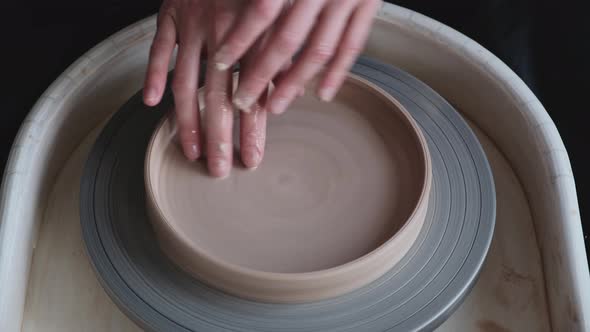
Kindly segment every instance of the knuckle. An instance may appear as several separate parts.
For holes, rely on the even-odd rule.
[[[165,45],[168,43],[160,38],[156,37],[153,43],[151,44],[150,49],[150,55],[153,56],[161,54],[166,54],[164,53],[168,52],[168,47]]]
[[[342,51],[344,55],[348,57],[355,56],[361,53],[363,49],[363,48],[360,43],[353,42],[349,42],[343,45],[343,49]]]
[[[244,50],[247,50],[249,45],[245,39],[235,38],[236,37],[230,39],[224,48],[227,53],[227,54],[235,57],[241,52]]]
[[[276,43],[276,48],[280,53],[287,54],[292,54],[296,52],[299,46],[298,40],[296,33],[290,32],[281,32],[278,36]]]
[[[333,48],[326,44],[321,44],[323,45],[318,45],[310,50],[309,61],[316,63],[322,64],[325,63],[332,57],[333,53]]]
[[[193,134],[193,130],[187,128],[185,129],[180,131],[178,135],[179,135],[179,139],[182,145],[191,145],[196,143],[198,135],[197,135],[195,130],[195,134]]]
[[[172,0],[167,0],[169,1],[163,1],[162,5],[160,7],[158,15],[158,19],[161,19],[162,16],[167,15],[171,15],[174,13],[174,9],[176,5],[176,1]]]
[[[165,16],[169,16],[174,22],[176,19],[176,11],[178,7],[179,9],[179,5],[177,1],[172,0],[170,1],[164,1],[160,8],[159,12],[157,16],[157,26],[160,26],[162,20]]]
[[[262,73],[257,73],[257,74],[250,76],[247,81],[244,82],[244,90],[247,94],[252,95],[257,94],[258,91],[262,91],[264,88],[268,86],[271,80],[268,76]]]
[[[183,79],[174,79],[171,85],[171,87],[173,94],[177,97],[181,98],[191,96],[189,95],[193,92],[191,87],[187,80]]]
[[[224,101],[229,99],[229,94],[225,91],[215,90],[211,90],[206,92],[205,99],[211,102],[215,102]]]

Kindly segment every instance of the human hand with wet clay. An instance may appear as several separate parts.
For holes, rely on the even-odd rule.
[[[381,1],[374,0],[165,0],[159,13],[157,31],[152,44],[144,89],[144,102],[151,106],[158,104],[162,97],[166,83],[168,67],[174,48],[178,43],[178,52],[172,84],[179,138],[185,155],[190,160],[196,160],[206,151],[210,173],[218,178],[229,175],[232,163],[232,133],[234,108],[240,109],[240,153],[242,161],[249,168],[256,168],[262,160],[264,150],[267,112],[279,114],[285,111],[289,105],[303,90],[307,83],[321,72],[316,93],[324,102],[332,99],[345,79],[347,73],[364,46],[374,15]],[[200,117],[197,92],[200,60],[206,48],[208,60],[205,85],[205,112],[204,136],[200,132]],[[239,82],[234,93],[231,69],[236,62],[240,64]]]

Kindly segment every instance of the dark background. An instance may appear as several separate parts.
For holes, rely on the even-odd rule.
[[[525,81],[542,102],[555,122],[568,150],[575,175],[582,218],[590,212],[590,179],[586,170],[590,167],[586,145],[589,130],[584,120],[589,109],[584,97],[590,94],[587,78],[590,73],[588,61],[589,41],[589,17],[582,9],[582,1],[514,0],[401,0],[391,2],[417,11],[440,21],[466,34],[500,57]],[[57,1],[27,1],[20,4],[16,1],[3,6],[1,33],[2,95],[3,114],[0,121],[0,172],[4,168],[12,142],[22,121],[37,99],[58,75],[87,50],[120,29],[158,11],[160,0]],[[585,235],[590,229],[590,224],[585,226]]]

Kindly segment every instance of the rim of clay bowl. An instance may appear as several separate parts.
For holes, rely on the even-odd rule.
[[[158,195],[154,193],[151,174],[152,148],[163,125],[169,120],[165,115],[155,129],[147,148],[144,166],[144,180],[146,192],[146,205],[149,219],[155,229],[160,248],[177,266],[199,280],[216,288],[243,298],[259,301],[277,303],[298,303],[316,301],[335,297],[365,286],[381,276],[399,262],[413,244],[423,224],[427,210],[432,180],[432,169],[430,156],[426,140],[421,130],[409,113],[398,101],[378,86],[359,76],[349,73],[344,84],[354,84],[368,91],[391,105],[392,110],[401,114],[400,119],[408,125],[414,141],[419,147],[419,154],[424,172],[421,183],[420,194],[409,216],[395,233],[380,245],[359,257],[345,263],[325,269],[307,272],[297,272],[291,273],[262,271],[242,266],[222,260],[197,246],[183,234],[174,230],[158,203]],[[183,251],[192,253],[191,261],[197,263],[187,267],[182,267],[171,253],[164,238],[168,238],[178,242],[174,247],[182,246]]]

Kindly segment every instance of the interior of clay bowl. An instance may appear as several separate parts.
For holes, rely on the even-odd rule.
[[[196,277],[217,287],[245,297],[281,302],[315,300],[340,294],[362,286],[377,278],[399,261],[414,241],[423,222],[430,188],[431,166],[425,139],[416,124],[395,100],[374,85],[356,76],[349,76],[332,103],[321,102],[309,91],[295,102],[284,115],[269,117],[265,155],[262,164],[255,170],[247,170],[241,165],[237,154],[231,176],[222,180],[209,177],[204,161],[190,162],[185,159],[175,137],[174,126],[169,118],[164,119],[155,131],[146,156],[146,188],[149,214],[162,248],[176,264]]]

